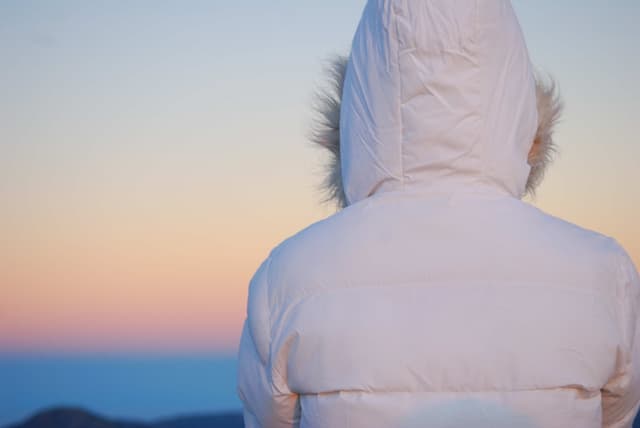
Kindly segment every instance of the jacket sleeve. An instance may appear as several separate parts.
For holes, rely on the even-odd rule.
[[[263,263],[254,276],[250,284],[247,311],[247,318],[244,324],[239,351],[238,366],[238,394],[243,403],[244,422],[246,428],[299,428],[299,413],[298,396],[292,393],[283,387],[274,385],[272,374],[270,352],[271,340],[270,311],[268,299],[269,286],[267,280],[271,258]]]
[[[620,291],[617,296],[620,296],[623,339],[626,345],[620,350],[619,359],[620,369],[617,375],[609,381],[602,391],[603,421],[603,428],[632,428],[633,422],[640,406],[640,278],[634,264],[623,249],[618,264]]]

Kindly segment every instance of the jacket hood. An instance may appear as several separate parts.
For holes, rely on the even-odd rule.
[[[562,109],[554,84],[535,77],[521,29],[509,0],[370,0],[367,4],[353,40],[350,56],[337,58],[330,68],[331,87],[320,94],[319,121],[313,129],[313,141],[330,150],[332,157],[325,185],[330,199],[336,200],[340,206],[350,205],[376,193],[408,187],[428,188],[435,191],[447,191],[461,188],[489,188],[520,198],[527,192],[533,192],[540,182],[554,151],[552,132]]]

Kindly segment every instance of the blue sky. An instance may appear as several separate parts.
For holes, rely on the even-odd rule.
[[[23,419],[36,410],[62,405],[86,408],[105,416],[138,420],[149,420],[185,414],[220,412],[240,409],[240,401],[235,395],[235,383],[236,363],[234,358],[202,356],[182,357],[159,357],[138,355],[116,357],[94,356],[58,356],[0,357],[0,377],[3,383],[0,387],[0,426]]]

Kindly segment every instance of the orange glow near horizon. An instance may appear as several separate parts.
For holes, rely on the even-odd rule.
[[[245,313],[248,284],[252,275],[273,246],[311,221],[313,214],[303,208],[279,216],[276,206],[256,212],[245,207],[238,210],[217,207],[212,203],[182,194],[171,202],[148,199],[143,210],[139,204],[123,216],[113,209],[100,211],[91,206],[91,200],[85,201],[83,211],[71,211],[66,207],[33,212],[31,218],[13,218],[13,225],[2,232],[13,245],[0,248],[0,278],[4,296],[0,305],[0,351],[23,352],[198,352],[233,352],[237,346]],[[312,200],[310,195],[300,201]]]
[[[14,246],[1,252],[0,278],[5,295],[0,305],[0,350],[18,352],[234,352],[237,346],[245,311],[248,282],[256,268],[274,245],[311,222],[327,214],[319,205],[313,206],[311,195],[298,198],[309,203],[282,216],[278,206],[265,206],[260,213],[249,210],[223,212],[205,204],[198,207],[199,215],[182,214],[186,218],[178,221],[177,214],[160,211],[154,219],[143,216],[116,220],[94,217],[85,225],[73,218],[47,225],[45,216],[29,227],[7,231]],[[550,191],[540,196],[539,205],[561,215],[565,214],[586,226],[600,227],[602,232],[620,237],[622,230],[615,230],[624,216],[603,219],[596,210],[587,213],[573,210]],[[637,231],[620,239],[637,263],[640,249]]]

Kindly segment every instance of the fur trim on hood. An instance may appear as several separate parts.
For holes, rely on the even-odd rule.
[[[330,154],[330,158],[326,168],[326,175],[322,185],[325,195],[324,202],[335,202],[339,208],[345,207],[347,203],[342,181],[340,150],[340,113],[343,89],[348,61],[348,56],[337,56],[330,61],[326,71],[328,84],[317,92],[314,107],[315,114],[311,129],[311,142],[328,150]],[[553,136],[555,126],[559,120],[563,109],[563,103],[559,94],[554,80],[549,77],[547,82],[542,76],[536,75],[536,89],[538,120],[537,131],[528,156],[528,162],[531,168],[526,187],[526,194],[535,195],[535,191],[541,182],[548,167],[552,161],[557,149]]]
[[[314,107],[315,114],[311,129],[311,141],[315,144],[328,150],[330,154],[330,158],[326,168],[326,175],[321,186],[325,194],[324,202],[335,202],[340,209],[346,206],[346,198],[342,182],[340,146],[340,116],[342,96],[348,60],[347,56],[337,56],[329,62],[325,72],[328,83],[316,93]]]

